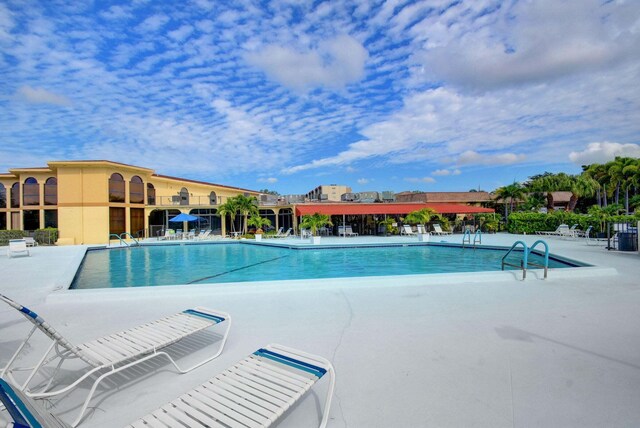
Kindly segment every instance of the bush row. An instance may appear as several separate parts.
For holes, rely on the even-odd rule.
[[[0,245],[4,246],[8,245],[9,240],[12,239],[20,239],[26,236],[25,232],[21,230],[0,230]]]
[[[58,229],[54,228],[47,228],[45,229],[40,229],[36,230],[34,234],[34,238],[39,244],[52,245],[57,241],[58,237]],[[4,246],[8,245],[9,240],[14,239],[20,239],[28,236],[27,232],[20,230],[0,230],[0,246]]]
[[[578,224],[579,229],[585,230],[591,225],[595,233],[601,232],[601,224],[599,219],[594,216],[563,211],[555,211],[551,213],[518,212],[510,214],[508,218],[507,230],[511,233],[520,234],[524,233],[533,234],[538,231],[555,231],[560,224],[566,224],[570,226]],[[640,215],[619,215],[607,217],[607,223],[635,223],[640,219]]]

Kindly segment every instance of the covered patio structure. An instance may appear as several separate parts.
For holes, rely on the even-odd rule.
[[[333,234],[337,234],[337,225],[351,225],[354,232],[363,235],[376,235],[385,232],[380,230],[380,224],[391,215],[397,220],[411,212],[426,208],[430,208],[440,215],[463,215],[483,213],[494,213],[493,209],[462,204],[444,203],[337,203],[333,204],[322,203],[318,204],[300,204],[295,206],[296,220],[296,227],[299,222],[299,217],[316,213],[332,216]]]

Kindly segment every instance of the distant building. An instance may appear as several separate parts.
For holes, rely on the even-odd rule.
[[[433,203],[451,203],[473,205],[480,206],[493,201],[494,200],[488,192],[480,191],[476,192],[403,192],[395,194],[397,202],[410,202]]]
[[[48,162],[47,167],[21,168],[11,168],[8,173],[0,173],[0,229],[17,229],[31,232],[38,229],[50,227],[59,229],[59,244],[103,244],[109,242],[110,237],[127,233],[136,237],[156,236],[167,228],[182,228],[184,223],[169,223],[169,219],[181,213],[199,216],[199,227],[212,229],[217,234],[225,234],[228,226],[226,217],[217,215],[217,206],[238,195],[259,196],[258,192],[241,188],[156,174],[152,169],[103,160],[63,161]],[[284,214],[278,209],[273,209],[266,213],[274,217]]]
[[[310,191],[304,196],[310,201],[317,201],[340,202],[341,200],[341,196],[346,193],[351,193],[351,187],[342,185],[331,184],[329,185],[321,185]]]

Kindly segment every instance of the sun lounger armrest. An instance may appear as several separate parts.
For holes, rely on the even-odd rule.
[[[226,313],[227,312],[218,311],[203,307],[196,307],[192,309],[188,309],[182,312],[190,315],[210,319],[220,323],[231,318],[230,314]]]

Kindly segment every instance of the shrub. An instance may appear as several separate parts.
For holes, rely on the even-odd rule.
[[[19,230],[0,230],[0,245],[4,246],[8,245],[9,240],[12,239],[20,239],[25,237],[26,235],[25,231]]]
[[[509,215],[508,232],[519,234],[525,233],[532,234],[538,231],[553,231],[561,224],[566,224],[570,226],[574,224],[578,224],[581,230],[585,230],[591,225],[596,231],[600,230],[600,223],[601,219],[594,215],[586,215],[563,211],[555,211],[551,213],[516,212]],[[609,221],[614,222],[638,222],[638,216],[621,216],[611,216]]]
[[[47,228],[43,229],[39,229],[35,231],[34,238],[39,244],[53,245],[58,240],[58,236],[59,232],[57,228]]]

